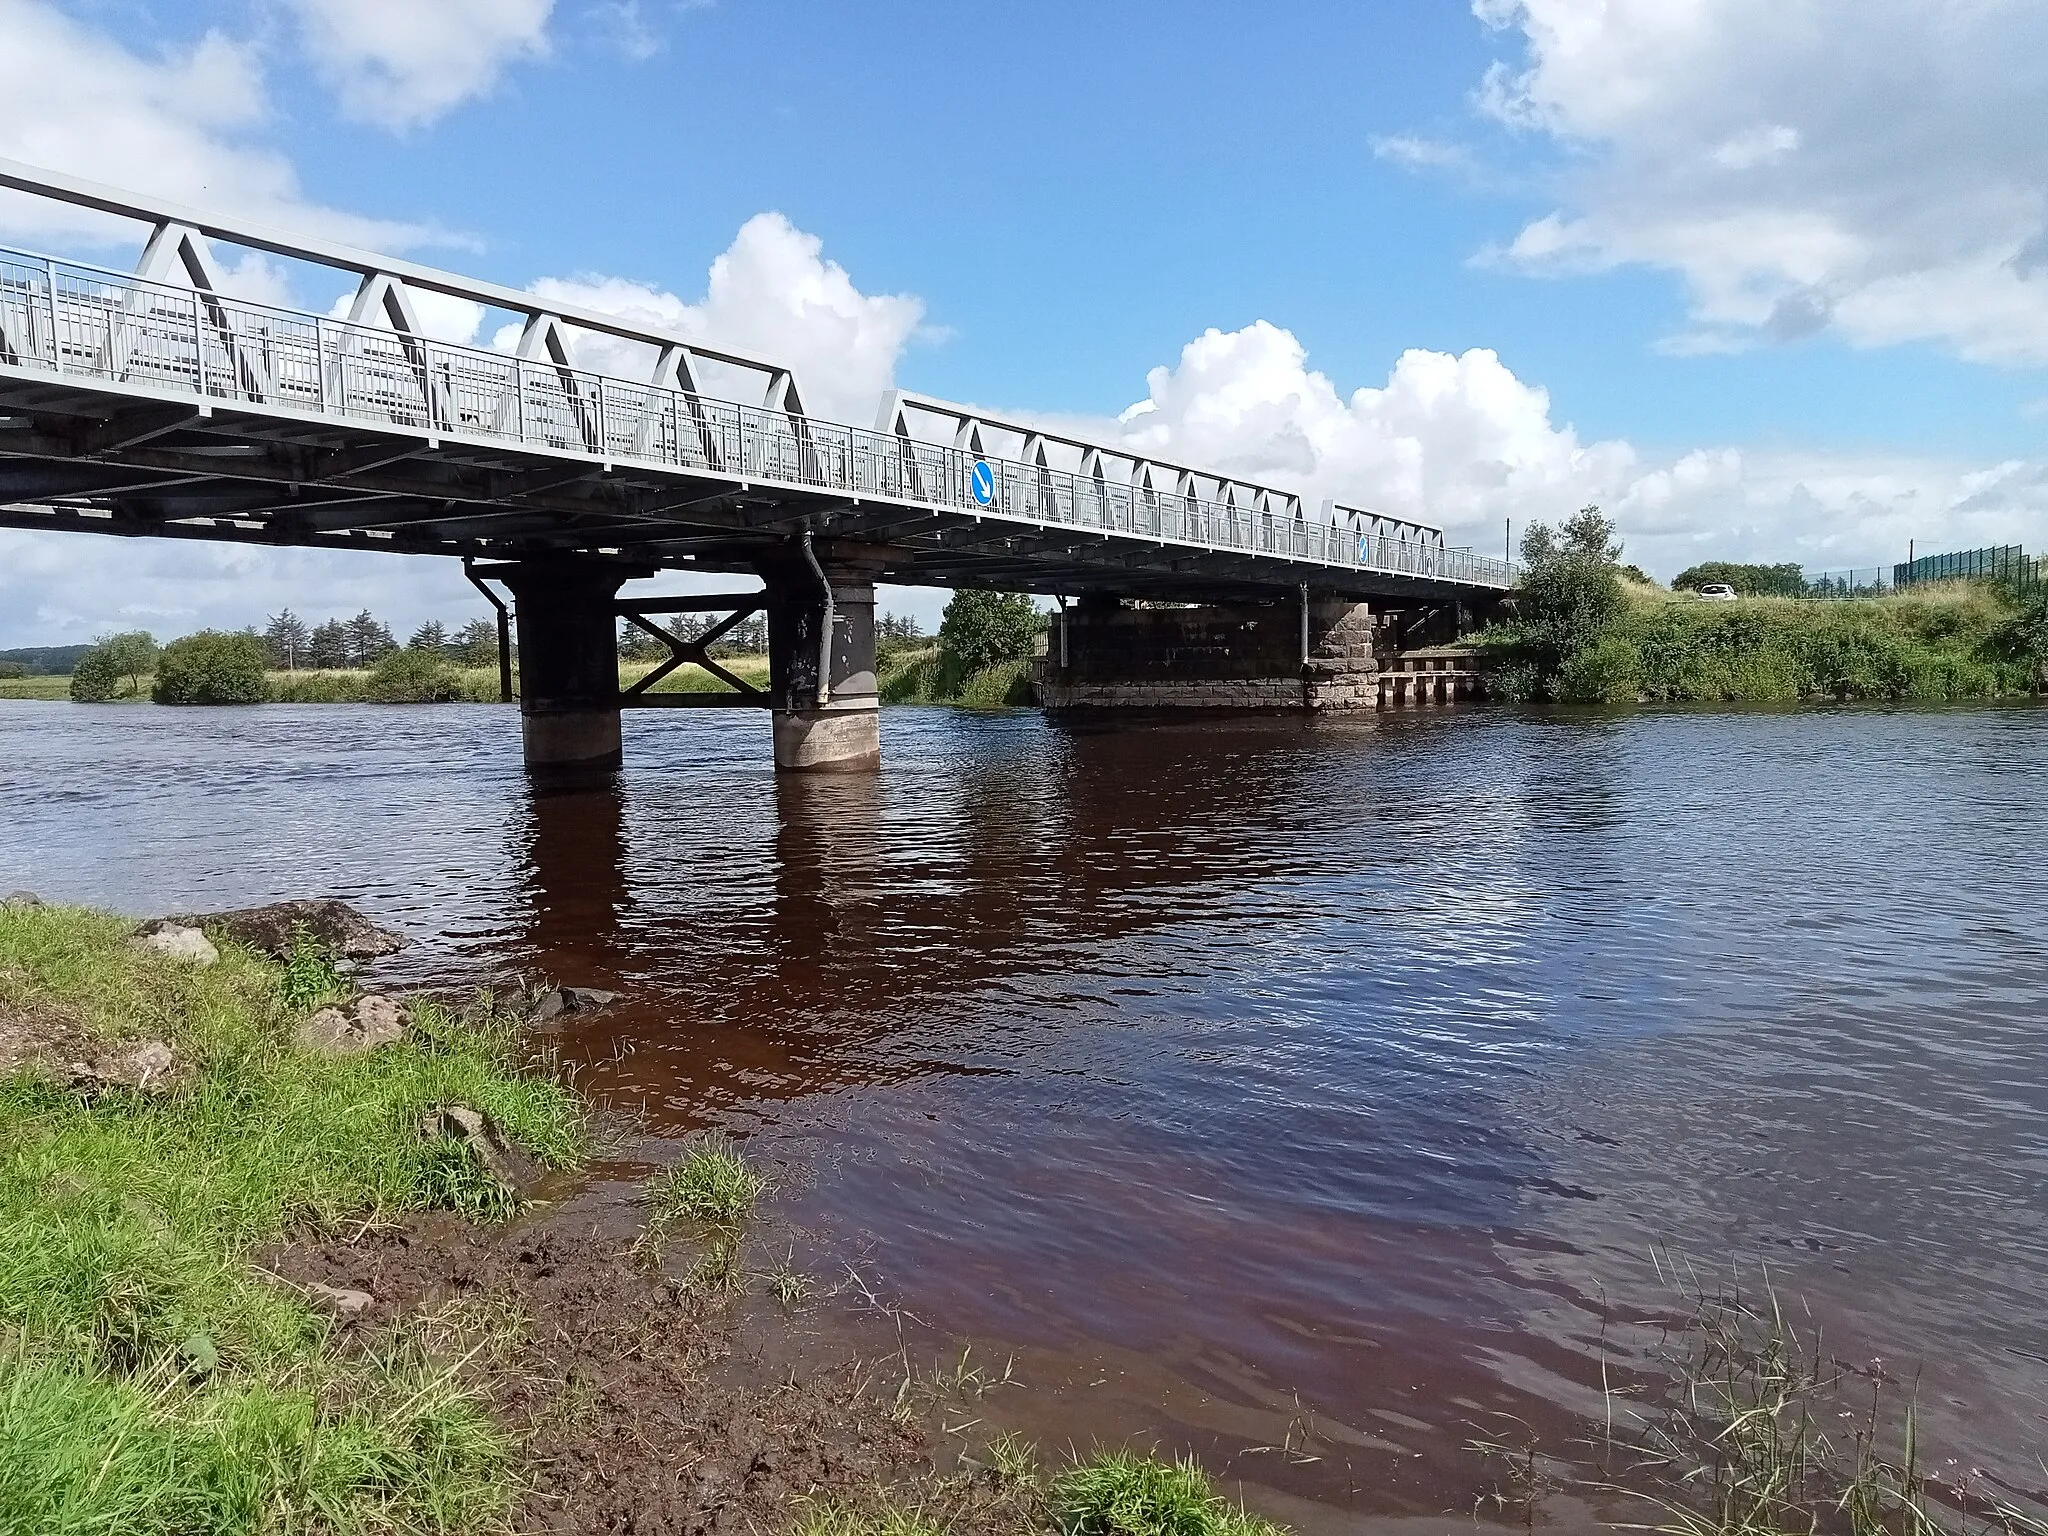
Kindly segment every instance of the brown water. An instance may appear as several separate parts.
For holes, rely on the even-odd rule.
[[[1483,709],[1343,724],[1270,722],[1071,733],[1032,715],[889,710],[878,779],[775,779],[761,721],[682,714],[628,720],[628,769],[614,784],[538,794],[517,768],[516,717],[488,706],[187,711],[0,703],[0,884],[140,913],[331,892],[420,937],[405,972],[443,976],[480,961],[623,990],[631,1002],[564,1035],[585,1087],[648,1116],[647,1160],[702,1126],[724,1125],[793,1175],[780,1204],[814,1270],[846,1261],[917,1318],[917,1348],[1014,1358],[1025,1388],[989,1398],[989,1412],[1060,1444],[1132,1435],[1199,1452],[1295,1520],[1468,1509],[1485,1473],[1461,1447],[1516,1415],[1554,1442],[1570,1413],[1598,1409],[1599,1357],[1625,1348],[1623,1321],[1670,1302],[1648,1259],[1665,1244],[1710,1270],[1761,1258],[1849,1353],[1910,1377],[1943,1446],[2024,1484],[2048,1440],[2048,715],[2036,707],[1526,717]]]

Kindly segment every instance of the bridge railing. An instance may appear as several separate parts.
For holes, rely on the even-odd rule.
[[[1408,542],[1250,505],[1154,489],[595,373],[565,365],[269,306],[30,253],[0,250],[0,364],[182,392],[213,400],[287,406],[329,416],[733,475],[1041,524],[1498,589],[1514,584],[1513,567],[1466,550]],[[978,464],[990,468],[986,501],[975,495]]]

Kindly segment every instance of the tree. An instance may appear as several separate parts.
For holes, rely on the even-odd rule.
[[[1797,597],[1805,594],[1806,584],[1802,566],[1796,562],[1767,565],[1713,561],[1696,565],[1680,573],[1672,582],[1673,591],[1695,591],[1709,583],[1725,583],[1742,596],[1776,596]]]
[[[263,635],[272,667],[294,672],[300,660],[307,657],[310,641],[310,632],[304,622],[288,608],[271,618]]]
[[[338,620],[329,620],[315,627],[310,634],[306,653],[310,665],[315,669],[334,670],[346,668],[350,663],[350,639],[347,625]]]
[[[100,636],[74,666],[69,694],[77,702],[102,702],[117,696],[130,697],[140,694],[143,680],[155,669],[158,659],[157,647],[151,634],[142,631]]]
[[[963,671],[970,673],[999,663],[1029,657],[1035,639],[1045,624],[1028,595],[964,589],[954,593],[944,612],[938,638],[941,649],[953,657]]]
[[[1596,506],[1587,506],[1554,531],[1542,523],[1530,527],[1522,543],[1524,570],[1515,598],[1525,646],[1540,678],[1547,682],[1575,656],[1595,645],[1625,612],[1627,600],[1617,569],[1623,548],[1613,541],[1615,526]]]
[[[885,659],[904,651],[916,648],[926,639],[915,616],[886,613],[877,622],[875,628],[878,658]]]
[[[158,704],[218,705],[262,703],[266,697],[267,654],[261,637],[250,634],[202,631],[167,644],[158,659],[153,697]]]
[[[387,625],[377,620],[366,608],[346,624],[349,664],[358,668],[370,668],[385,654],[397,646]]]
[[[455,660],[464,666],[478,668],[495,666],[498,658],[498,638],[496,624],[482,619],[473,619],[465,624],[455,634],[450,642],[450,648]]]
[[[668,653],[661,642],[637,625],[621,621],[618,634],[617,649],[620,660],[632,662],[645,662],[659,659]]]
[[[444,658],[448,643],[445,627],[438,621],[430,620],[418,627],[406,643],[406,649],[418,653],[424,653]]]

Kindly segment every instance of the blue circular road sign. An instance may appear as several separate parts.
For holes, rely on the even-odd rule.
[[[985,461],[978,460],[971,471],[970,480],[970,491],[975,502],[982,506],[988,506],[993,502],[995,491],[995,475],[991,466]]]

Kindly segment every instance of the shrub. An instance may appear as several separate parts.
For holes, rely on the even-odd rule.
[[[1008,661],[1028,659],[1035,639],[1043,627],[1043,620],[1027,595],[962,589],[954,594],[944,613],[938,638],[941,650],[956,660],[963,672],[970,673]]]
[[[266,652],[262,640],[255,635],[209,631],[189,635],[166,646],[158,660],[153,697],[160,704],[223,705],[254,704],[266,701]]]
[[[137,631],[100,637],[78,660],[72,673],[71,696],[77,702],[102,702],[118,696],[133,696],[140,693],[143,678],[151,672],[158,660],[157,647],[150,633]]]
[[[425,650],[401,649],[386,652],[371,670],[365,690],[369,700],[384,703],[438,703],[462,698],[466,695],[463,679],[441,655]]]
[[[1594,506],[1587,506],[1555,532],[1541,523],[1531,528],[1522,543],[1526,571],[1515,597],[1525,660],[1534,666],[1540,688],[1550,692],[1560,671],[1571,658],[1597,643],[1627,610],[1628,600],[1617,569],[1621,548],[1611,543],[1615,526]]]
[[[1566,702],[1619,704],[1635,702],[1641,689],[1641,655],[1637,646],[1624,636],[1609,633],[1566,660],[1552,686],[1556,697]]]

